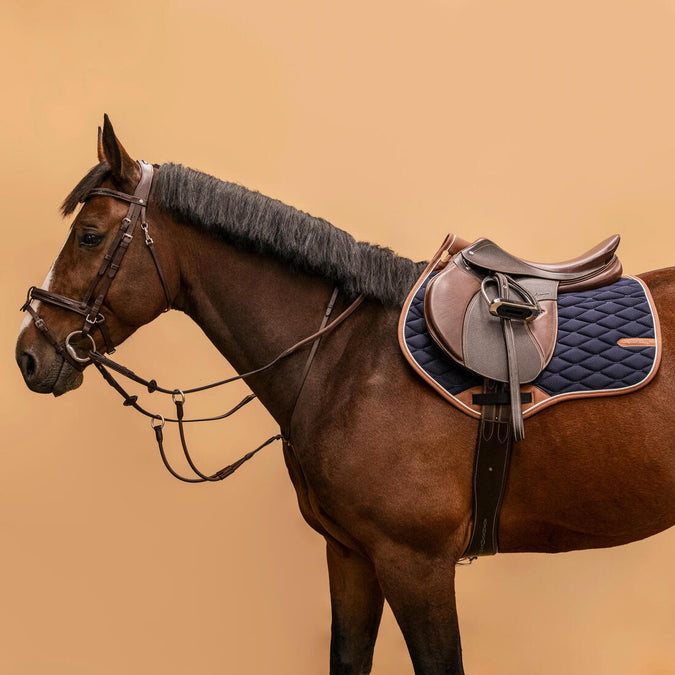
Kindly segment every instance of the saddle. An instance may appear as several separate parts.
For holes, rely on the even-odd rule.
[[[619,236],[610,237],[576,259],[556,264],[533,263],[514,256],[485,238],[472,243],[449,234],[407,296],[399,322],[399,340],[404,357],[421,378],[448,402],[479,421],[475,451],[473,482],[473,519],[469,542],[462,557],[466,560],[498,552],[499,513],[508,477],[512,442],[523,439],[523,418],[566,399],[625,394],[648,384],[658,370],[661,341],[657,314],[646,285],[636,277],[621,277],[621,264],[616,256]]]
[[[430,334],[439,347],[456,362],[490,382],[490,391],[474,396],[474,402],[484,406],[510,406],[513,440],[524,438],[522,404],[531,402],[527,394],[521,397],[520,385],[535,380],[549,363],[555,348],[558,328],[557,297],[559,293],[582,291],[607,285],[621,278],[622,266],[615,253],[621,238],[616,234],[577,258],[557,264],[548,264],[528,262],[509,253],[488,239],[482,238],[469,245],[462,241],[456,241],[444,253],[446,263],[444,269],[429,281],[424,298],[424,314]]]

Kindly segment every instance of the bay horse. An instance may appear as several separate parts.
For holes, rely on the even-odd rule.
[[[254,370],[317,329],[332,289],[340,289],[335,312],[342,312],[358,295],[366,298],[347,320],[323,337],[307,374],[309,343],[272,367],[245,380],[282,429],[284,458],[305,520],[326,539],[332,614],[330,675],[369,673],[384,600],[390,604],[407,644],[416,674],[464,673],[454,589],[455,566],[465,550],[472,526],[472,479],[476,422],[446,403],[417,377],[400,353],[396,329],[402,302],[424,267],[386,249],[356,241],[344,231],[265,196],[178,165],[151,166],[152,185],[147,201],[115,195],[134,195],[143,176],[142,164],[133,160],[119,142],[106,115],[98,146],[98,161],[64,201],[63,215],[70,215],[84,202],[45,281],[46,296],[33,299],[17,340],[16,357],[27,386],[34,391],[60,395],[79,386],[89,359],[81,354],[83,343],[102,353],[119,344],[170,306],[189,315],[240,374]],[[500,552],[556,552],[622,545],[663,531],[675,523],[675,412],[675,267],[643,274],[660,313],[663,347],[660,371],[648,386],[632,395],[571,401],[552,407],[527,421],[527,437],[515,448],[499,526]],[[107,251],[134,207],[142,207],[145,236],[153,241],[152,260],[141,237],[122,236],[129,248],[98,309],[108,329],[105,341],[94,314],[91,330],[82,331],[82,317],[70,307],[45,301],[48,294],[74,299],[87,296]]]

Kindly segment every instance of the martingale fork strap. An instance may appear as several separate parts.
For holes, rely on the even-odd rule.
[[[107,383],[123,397],[123,405],[131,407],[151,419],[151,426],[154,432],[162,461],[169,472],[177,479],[187,483],[213,482],[223,480],[262,449],[273,442],[282,439],[288,443],[293,415],[322,337],[334,330],[354,312],[364,300],[364,296],[360,295],[350,304],[330,324],[328,322],[336,303],[339,291],[335,287],[326,308],[319,329],[315,332],[286,349],[266,364],[246,373],[191,389],[169,389],[159,386],[155,380],[146,380],[128,369],[96,352],[91,354],[92,361]],[[299,380],[286,433],[276,434],[235,462],[212,474],[207,474],[198,469],[189,451],[185,434],[184,423],[202,422],[226,419],[257,397],[251,393],[227,412],[213,417],[185,419],[184,412],[186,394],[195,393],[244,379],[272,368],[280,361],[306,347],[310,347],[309,354]],[[176,418],[171,418],[148,411],[139,404],[137,395],[129,395],[109,371],[108,368],[133,381],[146,387],[149,393],[159,392],[170,395],[176,410]],[[173,468],[165,452],[163,428],[166,422],[177,422],[181,446],[186,460],[195,477],[182,476]]]

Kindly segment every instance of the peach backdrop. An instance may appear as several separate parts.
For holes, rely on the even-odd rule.
[[[430,256],[449,230],[471,239],[485,234],[525,257],[552,261],[575,255],[615,231],[623,235],[621,255],[629,273],[673,264],[675,201],[675,3],[670,0],[439,0],[339,1],[188,0],[102,3],[6,0],[0,8],[0,55],[3,63],[1,332],[0,451],[0,675],[299,674],[328,672],[329,602],[322,541],[301,520],[277,445],[222,485],[193,487],[175,482],[161,466],[147,421],[128,411],[92,371],[80,390],[57,400],[27,391],[12,356],[26,286],[41,282],[68,229],[56,212],[61,200],[95,159],[96,128],[107,111],[129,152],[153,162],[178,161],[261,191],[325,218],[360,238],[387,245],[417,260]],[[662,675],[675,673],[674,532],[618,549],[567,554],[497,556],[458,571],[458,598],[467,673],[480,674]],[[118,351],[122,362],[166,382],[188,386],[226,375],[230,368],[193,324],[176,313],[149,325]],[[218,467],[276,431],[271,418],[259,407],[223,425],[190,432],[204,462]],[[403,675],[413,672],[398,628],[387,610],[375,654],[374,674]],[[241,394],[242,388],[191,403],[205,412],[221,410]]]

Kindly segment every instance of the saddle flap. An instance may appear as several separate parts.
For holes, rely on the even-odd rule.
[[[478,375],[502,382],[509,382],[508,359],[501,318],[490,314],[488,303],[481,292],[481,277],[453,260],[428,283],[424,299],[425,318],[430,335],[442,350],[458,363]],[[556,301],[557,281],[532,278],[519,279],[519,284],[536,299],[541,309],[540,315],[530,321],[511,321],[518,364],[518,378],[520,383],[530,382],[540,374],[552,357],[557,337],[557,305]],[[519,302],[521,298],[510,290],[503,299]]]

